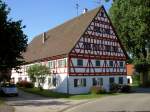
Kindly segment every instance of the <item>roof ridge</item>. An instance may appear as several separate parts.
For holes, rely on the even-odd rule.
[[[93,11],[97,9],[101,9],[102,7],[103,6],[99,7],[98,7],[88,11],[89,12],[83,13],[85,14],[82,13],[78,16],[76,16],[63,22],[64,23],[61,23],[58,25],[44,32],[46,32],[46,33],[52,30],[62,26],[63,25],[76,19],[78,19],[82,17],[83,16],[85,16]],[[43,33],[39,34],[40,35]]]
[[[24,55],[25,61],[29,62],[33,62],[33,61],[54,56],[63,54],[67,54],[71,51],[74,46],[78,41],[80,38],[84,33],[91,22],[97,14],[101,9],[103,7],[100,7],[93,9],[89,11],[84,14],[82,14],[79,16],[73,18],[67,21],[62,24],[59,25],[54,28],[50,29],[44,33],[49,37],[45,42],[43,45],[42,40],[42,33],[35,37],[28,45],[27,51]],[[39,52],[40,50],[40,54]]]

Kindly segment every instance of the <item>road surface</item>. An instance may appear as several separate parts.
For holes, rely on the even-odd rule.
[[[138,89],[136,93],[124,94],[113,96],[104,97],[88,103],[71,108],[64,112],[111,112],[109,111],[118,112],[133,112],[137,111],[144,112],[142,111],[149,112],[150,112],[150,89],[146,89],[140,88],[142,89]]]

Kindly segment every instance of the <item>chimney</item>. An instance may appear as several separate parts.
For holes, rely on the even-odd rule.
[[[86,8],[84,8],[83,13],[84,15],[87,11],[88,13],[88,9]]]
[[[42,36],[42,43],[44,44],[46,40],[46,32],[44,32]]]

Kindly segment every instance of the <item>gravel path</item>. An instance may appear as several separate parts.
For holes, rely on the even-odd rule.
[[[48,98],[37,95],[32,94],[21,91],[19,91],[19,96],[17,97],[10,97],[6,98],[6,103],[11,106],[15,107],[15,112],[60,112],[76,105],[80,105],[79,104],[87,102],[87,100],[72,100],[60,99]]]

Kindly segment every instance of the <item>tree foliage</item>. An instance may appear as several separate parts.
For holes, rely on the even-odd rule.
[[[13,68],[17,68],[23,61],[22,53],[25,52],[27,45],[27,37],[23,32],[23,28],[26,26],[22,26],[22,22],[20,20],[18,21],[13,21],[13,20],[8,18],[8,17],[10,10],[5,3],[0,0],[0,76],[1,80],[3,80],[5,76],[4,77],[5,72]]]
[[[27,70],[27,72],[29,76],[32,81],[33,82],[37,82],[38,87],[42,87],[45,82],[46,76],[48,76],[50,72],[49,73],[49,68],[45,66],[38,64],[37,64],[30,66]]]
[[[150,81],[150,76],[148,75],[148,71],[150,67],[150,53],[147,52],[147,47],[150,51],[150,27],[149,29],[150,23],[150,0],[114,0],[113,3],[113,4],[110,10],[110,16],[113,23],[126,49],[131,56],[132,59],[135,64],[135,67],[138,72],[140,72],[140,79],[141,85],[148,85]]]
[[[114,0],[111,8],[109,13],[112,21],[116,29],[118,34],[122,41],[126,49],[133,59],[136,60],[143,62],[147,62],[149,61],[149,57],[146,51],[146,48],[149,47],[150,39],[150,27],[149,29],[150,23],[150,0]]]

